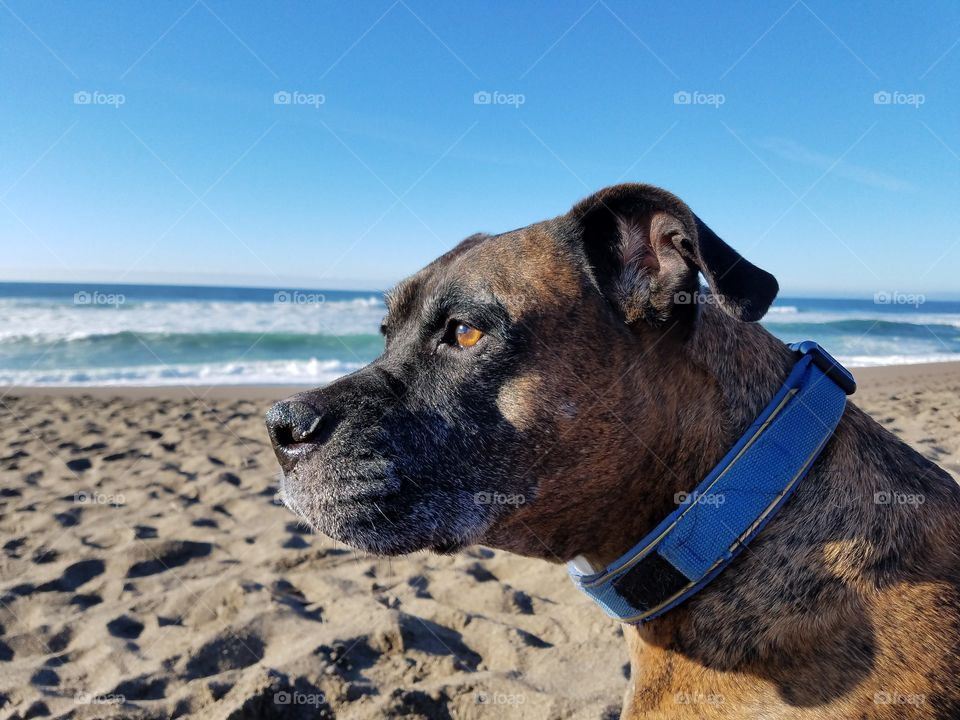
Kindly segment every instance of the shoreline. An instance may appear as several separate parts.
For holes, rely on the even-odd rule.
[[[148,398],[201,400],[244,399],[254,401],[279,399],[319,386],[310,384],[288,384],[266,385],[262,384],[214,385],[190,385],[68,385],[34,386],[0,385],[0,400],[10,397],[44,397],[87,396],[101,399],[114,397],[136,399]],[[945,361],[941,362],[849,368],[860,386],[865,389],[892,384],[910,383],[923,379],[960,379],[960,361]]]

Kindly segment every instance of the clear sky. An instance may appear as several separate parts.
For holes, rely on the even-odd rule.
[[[595,189],[624,180],[652,182],[675,192],[726,240],[779,277],[784,293],[869,294],[884,291],[960,294],[960,3],[781,1],[742,3],[585,1],[457,3],[441,0],[375,0],[345,3],[184,0],[129,2],[0,0],[0,279],[208,283],[384,288],[475,231],[503,231],[557,215]]]

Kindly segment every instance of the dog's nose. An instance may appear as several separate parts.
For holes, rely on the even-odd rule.
[[[298,400],[283,400],[273,405],[266,415],[266,423],[270,437],[277,452],[297,444],[307,442],[316,437],[320,434],[324,419],[323,412],[316,405]]]

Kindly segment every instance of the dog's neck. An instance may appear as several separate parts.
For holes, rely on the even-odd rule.
[[[790,667],[817,666],[824,656],[843,647],[867,645],[857,618],[864,601],[880,584],[956,561],[930,554],[918,514],[904,526],[881,531],[873,494],[888,487],[888,467],[897,467],[904,477],[928,478],[922,489],[928,503],[956,505],[958,488],[945,473],[890,435],[850,403],[832,440],[792,498],[741,556],[694,597],[644,626],[624,625],[632,667],[629,717],[646,717],[642,708],[662,708],[672,702],[666,695],[682,691],[712,692],[733,677],[762,677],[774,684],[789,683]],[[696,333],[687,341],[685,363],[694,366],[676,413],[673,445],[659,451],[661,497],[620,497],[622,507],[654,507],[652,514],[634,513],[640,520],[630,531],[620,534],[619,543],[587,557],[598,569],[628,550],[674,507],[673,492],[690,490],[709,472],[773,397],[796,361],[792,352],[760,326],[735,322],[720,311],[707,306]],[[632,480],[637,493],[650,490],[650,475]],[[699,678],[697,688],[677,684],[694,678]],[[641,472],[655,473],[655,464],[649,463]]]
[[[736,321],[712,306],[705,306],[694,334],[684,343],[683,354],[668,371],[670,383],[678,389],[669,403],[670,412],[658,421],[657,435],[644,437],[637,448],[635,477],[624,483],[627,496],[634,490],[637,497],[618,497],[617,502],[626,515],[616,524],[621,530],[617,543],[605,542],[583,554],[595,569],[605,567],[629,549],[676,507],[676,494],[692,491],[738,439],[776,393],[789,373],[795,358],[785,345],[760,326]],[[656,493],[651,497],[651,480],[655,478]]]

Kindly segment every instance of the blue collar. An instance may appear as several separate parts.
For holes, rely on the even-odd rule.
[[[585,574],[571,561],[567,569],[575,584],[612,617],[627,623],[643,623],[661,615],[696,593],[729,565],[784,504],[824,448],[843,415],[847,396],[857,389],[853,376],[814,341],[789,345],[800,357],[779,391],[725,457],[691,493],[678,496],[679,507],[622,557],[600,572]]]

